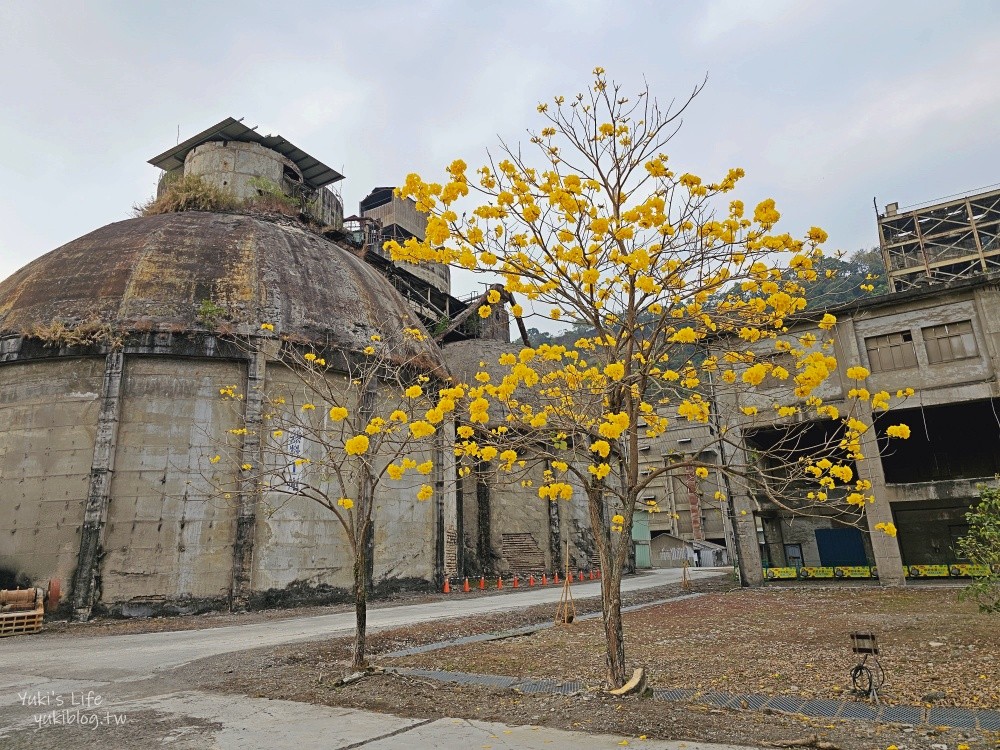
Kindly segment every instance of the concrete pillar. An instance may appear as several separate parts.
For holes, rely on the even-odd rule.
[[[368,502],[374,503],[375,488],[373,485],[375,477],[363,470],[359,478],[357,494],[359,505],[357,516],[363,519],[367,513],[369,521],[360,541],[365,547],[365,585],[369,596],[374,595],[375,526],[378,522],[376,507],[366,508]],[[378,396],[377,386],[381,384],[380,380],[373,381],[369,380],[361,397],[359,408],[360,422],[366,424],[374,417]]]
[[[435,512],[434,530],[435,536],[434,583],[437,590],[443,586],[444,579],[447,574],[446,567],[446,539],[445,510],[446,495],[445,484],[445,443],[446,437],[442,426],[435,435],[433,456],[434,474],[434,490]]]
[[[737,563],[742,586],[755,587],[764,584],[763,568],[756,526],[756,518],[753,505],[749,498],[743,494],[729,501],[733,514],[733,527],[737,556]]]
[[[866,505],[865,512],[872,549],[881,585],[886,586],[905,586],[905,577],[898,540],[875,527],[880,523],[891,523],[893,519],[890,502],[887,498],[886,485],[874,428],[862,433],[861,446],[865,459],[858,464],[860,475],[872,483],[871,493],[876,499],[874,503]],[[871,425],[871,415],[870,408],[863,409],[862,419]]]
[[[560,516],[560,503],[555,501],[547,501],[546,505],[548,512],[548,535],[549,557],[551,561],[550,569],[554,571],[562,569],[563,550],[564,546],[562,538],[562,534]],[[571,528],[571,523],[568,522],[566,527]]]
[[[490,485],[487,473],[489,469],[487,464],[478,464],[474,472],[476,480],[477,536],[477,553],[481,574],[493,571],[493,555],[491,521]]]
[[[736,563],[739,573],[741,586],[750,587],[760,586],[764,583],[763,568],[756,526],[756,503],[744,487],[735,487],[733,478],[723,469],[722,474],[726,497],[725,510],[727,517],[723,522],[731,527],[736,554]],[[719,450],[722,467],[731,466],[743,467],[749,470],[749,458],[744,448],[743,435],[737,426],[726,426],[724,432],[722,426],[716,426],[718,432],[723,433],[719,439]]]
[[[253,555],[256,527],[256,513],[261,497],[259,478],[261,458],[261,432],[263,425],[263,410],[266,357],[255,345],[249,355],[244,404],[244,426],[246,430],[241,447],[240,462],[254,467],[251,471],[242,472],[237,503],[237,513],[230,599],[230,611],[242,611],[247,609],[252,583]]]
[[[455,481],[455,487],[454,496],[456,504],[456,561],[458,574],[464,576],[469,574],[466,567],[465,544],[464,492],[464,484],[461,472],[462,467],[460,462],[456,461],[454,465]]]
[[[885,477],[881,461],[875,429],[871,428],[861,434],[861,448],[865,459],[857,463],[860,477],[871,482],[871,493],[876,498],[875,503],[866,505],[865,512],[874,557],[881,586],[905,586],[905,575],[897,539],[875,528],[876,524],[892,522],[891,506],[887,498]],[[842,355],[847,360],[840,363],[842,369],[863,362],[853,320],[848,318],[838,321],[835,331]],[[870,403],[863,402],[858,417],[868,425],[874,424]]]
[[[116,349],[107,355],[93,457],[76,571],[74,575],[71,602],[74,620],[85,621],[89,619],[95,600],[107,518],[121,409],[121,388],[124,366],[124,353]]]

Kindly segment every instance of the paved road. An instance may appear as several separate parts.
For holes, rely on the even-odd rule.
[[[408,750],[428,748],[447,750],[470,750],[474,748],[510,750],[617,750],[624,742],[646,750],[755,750],[751,748],[690,742],[644,741],[634,737],[577,733],[530,726],[512,726],[466,719],[422,720],[336,707],[316,706],[288,701],[245,698],[235,701],[230,697],[194,691],[158,695],[149,699],[118,702],[111,711],[91,711],[84,714],[95,717],[96,725],[83,727],[36,725],[5,736],[0,729],[0,746],[8,750],[63,750],[70,747],[97,750],[166,747],[183,750],[304,750],[338,748],[342,750]]]
[[[529,746],[544,731],[448,720],[425,722],[377,714],[278,701],[215,695],[187,689],[170,670],[194,661],[219,654],[326,637],[352,631],[354,615],[348,612],[202,630],[98,637],[71,635],[33,640],[30,636],[0,640],[0,748],[77,749],[84,740],[88,750],[168,746],[185,750],[208,748],[251,750],[334,748],[456,747],[467,750],[473,741],[496,748]],[[440,619],[512,610],[559,600],[558,587],[513,592],[500,596],[462,599],[461,594],[433,603],[383,608],[369,611],[369,628],[374,630]],[[562,739],[545,734],[536,746],[593,748],[617,746],[622,738],[599,738],[565,733]],[[631,591],[678,582],[680,570],[663,570],[625,580],[622,590]],[[573,585],[577,599],[599,595],[599,582]],[[693,577],[720,575],[723,571],[693,570]],[[642,743],[659,750],[682,746]],[[497,734],[497,740],[482,741],[483,733]]]
[[[34,641],[29,637],[0,640],[0,676],[13,671],[53,678],[94,679],[109,681],[147,677],[157,671],[177,667],[208,656],[324,637],[354,631],[354,612],[340,613],[207,629],[131,635],[50,638]],[[558,602],[561,588],[550,586],[486,597],[464,598],[455,592],[450,599],[428,603],[368,610],[368,630],[403,626],[444,618],[454,618],[521,609],[533,605]],[[632,591],[675,583],[680,579],[680,570],[665,569],[624,580],[622,591]],[[600,582],[574,583],[573,594],[578,599],[600,595]],[[722,571],[696,569],[690,572],[693,578],[719,575]]]

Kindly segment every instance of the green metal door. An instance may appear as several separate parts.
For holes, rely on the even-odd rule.
[[[651,538],[649,527],[649,522],[648,513],[641,511],[636,511],[633,518],[632,534],[635,550],[635,564],[637,569],[647,569],[651,568],[650,544]]]

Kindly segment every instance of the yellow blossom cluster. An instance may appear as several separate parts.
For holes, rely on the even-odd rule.
[[[361,434],[348,439],[344,443],[344,449],[347,454],[353,456],[362,455],[368,451],[370,444],[370,440],[368,435]]]
[[[486,319],[506,302],[517,319],[526,311],[514,298],[529,300],[531,314],[570,322],[583,333],[572,343],[531,345],[499,355],[500,369],[482,362],[462,397],[455,453],[467,464],[499,459],[508,470],[538,455],[549,467],[538,493],[549,500],[561,496],[560,479],[570,472],[587,488],[615,485],[606,480],[622,466],[622,482],[635,482],[644,441],[662,435],[675,420],[705,424],[720,441],[728,428],[714,398],[735,404],[742,414],[764,428],[822,421],[829,465],[808,458],[792,467],[816,480],[812,500],[826,500],[833,490],[858,507],[871,502],[869,483],[855,477],[871,415],[891,408],[890,393],[864,387],[870,372],[859,364],[846,369],[848,399],[827,404],[830,379],[839,369],[832,332],[838,324],[834,314],[813,312],[809,286],[824,276],[826,231],[814,225],[796,235],[780,228],[781,214],[773,198],[747,205],[730,195],[745,174],[738,166],[712,178],[674,167],[664,152],[655,126],[635,113],[654,114],[610,95],[608,80],[599,72],[592,93],[564,106],[561,97],[539,107],[544,123],[531,142],[539,149],[536,164],[515,148],[475,170],[460,160],[451,163],[438,183],[410,174],[397,192],[429,216],[426,240],[387,241],[384,248],[395,262],[438,263],[494,274],[503,287],[491,287],[470,312]],[[424,421],[435,426],[444,412],[430,410]],[[895,424],[886,434],[901,438],[906,427]],[[694,466],[698,479],[710,476],[707,466]]]
[[[554,501],[559,499],[566,500],[570,500],[573,495],[573,489],[572,485],[562,482],[552,482],[538,487],[538,497]]]

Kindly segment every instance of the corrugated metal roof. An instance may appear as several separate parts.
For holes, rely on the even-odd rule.
[[[182,167],[187,154],[198,145],[213,141],[226,141],[255,142],[266,148],[276,151],[292,161],[301,170],[305,182],[312,187],[317,188],[342,180],[344,176],[300,149],[280,135],[261,135],[253,128],[248,127],[239,120],[229,117],[213,126],[157,156],[149,160],[149,163],[167,172]]]

